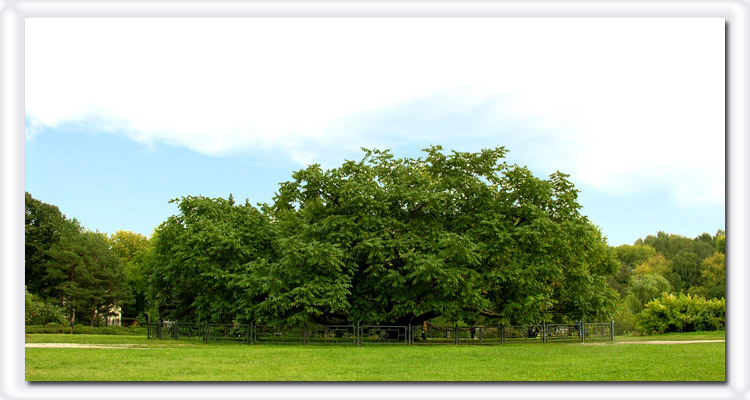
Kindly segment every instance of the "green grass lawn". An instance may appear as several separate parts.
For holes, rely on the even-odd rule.
[[[725,333],[707,333],[617,337],[615,345],[608,341],[601,345],[582,345],[578,343],[512,344],[501,346],[419,346],[375,345],[358,347],[344,346],[251,345],[236,343],[209,343],[167,340],[148,340],[144,337],[92,335],[26,335],[26,343],[68,343],[109,345],[128,344],[132,348],[26,348],[26,379],[30,381],[725,381],[725,343],[674,344],[666,345],[620,344],[616,343],[642,340],[690,340],[723,339]]]
[[[669,333],[654,335],[630,335],[616,336],[614,341],[619,342],[644,341],[679,341],[702,340],[725,340],[725,331],[710,331],[708,332],[671,333]]]

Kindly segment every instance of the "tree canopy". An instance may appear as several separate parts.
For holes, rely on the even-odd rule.
[[[454,152],[446,154],[440,146],[432,146],[419,158],[397,158],[388,151],[364,150],[364,158],[326,170],[315,164],[293,173],[292,180],[281,184],[272,204],[254,207],[249,204],[235,205],[234,200],[187,197],[178,200],[180,212],[163,223],[152,238],[151,293],[162,317],[220,321],[239,320],[340,323],[370,322],[415,323],[438,317],[454,322],[473,323],[482,318],[513,323],[609,318],[618,295],[605,281],[619,266],[599,229],[581,214],[576,190],[565,174],[557,172],[544,179],[536,178],[527,168],[505,163],[503,146],[474,153]]]

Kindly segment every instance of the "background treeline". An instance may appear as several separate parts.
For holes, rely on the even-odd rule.
[[[25,206],[25,249],[26,323],[30,325],[53,324],[48,329],[53,329],[60,324],[83,323],[91,327],[103,325],[105,316],[112,315],[121,307],[124,317],[139,318],[145,323],[145,296],[147,284],[146,261],[149,250],[148,237],[130,232],[120,231],[110,236],[85,229],[77,220],[66,218],[56,206],[44,203],[26,193]]]
[[[623,245],[613,248],[620,267],[615,275],[608,277],[608,283],[617,290],[621,300],[617,310],[616,325],[621,331],[636,331],[644,333],[724,329],[725,310],[725,232],[719,229],[713,236],[706,233],[692,239],[678,235],[659,232],[656,236],[650,235],[643,239],[639,239],[632,245]]]
[[[645,332],[724,329],[724,232],[692,239],[660,232],[630,246],[608,247],[599,229],[580,213],[576,188],[559,172],[544,180],[533,176],[528,169],[503,162],[505,148],[488,149],[477,153],[445,153],[438,145],[425,150],[425,158],[396,158],[387,151],[367,150],[361,162],[347,161],[339,167],[325,171],[315,164],[294,173],[291,180],[281,184],[271,205],[236,204],[231,195],[227,199],[190,196],[174,200],[180,211],[156,228],[151,238],[122,230],[110,236],[87,230],[55,208],[26,194],[26,323],[54,329],[73,320],[94,327],[104,324],[104,317],[121,306],[124,318],[147,320],[177,320],[220,323],[256,321],[266,323],[406,323],[509,324],[616,320],[619,329]]]

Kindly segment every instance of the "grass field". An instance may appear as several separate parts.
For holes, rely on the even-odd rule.
[[[515,344],[500,346],[418,346],[376,345],[359,347],[347,346],[297,346],[251,345],[236,343],[211,343],[165,340],[148,340],[144,337],[124,336],[39,334],[26,336],[26,343],[67,343],[101,346],[101,348],[25,348],[26,380],[31,381],[725,381],[725,343],[644,344],[627,342],[707,340],[724,339],[724,332],[703,333],[616,337],[615,343],[581,345],[577,343]]]

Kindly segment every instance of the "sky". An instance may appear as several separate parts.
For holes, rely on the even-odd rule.
[[[508,162],[526,166],[539,178],[559,170],[567,174],[579,190],[583,213],[599,226],[611,245],[632,244],[636,239],[662,231],[693,237],[725,228],[725,28],[723,19],[61,19],[25,19],[25,187],[33,197],[57,206],[68,218],[77,218],[86,228],[110,234],[122,229],[148,235],[178,209],[169,200],[190,195],[247,199],[253,204],[271,201],[279,183],[291,179],[291,173],[313,162],[329,168],[363,157],[361,147],[390,149],[398,156],[418,157],[431,143],[464,152],[505,145]]]

